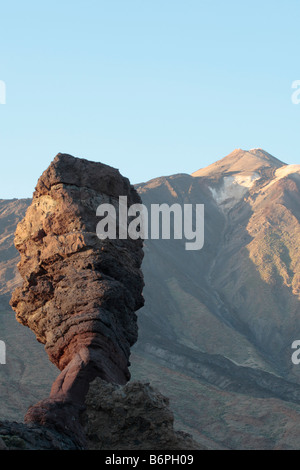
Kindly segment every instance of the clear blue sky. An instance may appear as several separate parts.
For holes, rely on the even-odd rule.
[[[190,173],[215,161],[237,148],[247,149],[260,147],[287,163],[299,163],[300,131],[300,105],[291,104],[292,82],[300,79],[299,54],[299,36],[300,1],[296,0],[225,1],[199,0],[78,0],[1,2],[0,57],[0,80],[5,81],[7,89],[6,104],[0,106],[0,137],[1,175],[0,198],[31,197],[38,178],[59,151],[96,161],[101,161],[117,168],[135,184],[158,176],[180,173]]]

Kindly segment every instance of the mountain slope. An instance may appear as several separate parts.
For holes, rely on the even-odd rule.
[[[139,341],[134,350],[136,357],[132,367],[145,377],[149,373],[153,381],[160,382],[163,392],[167,393],[168,383],[175,370],[179,371],[188,391],[191,377],[206,387],[205,400],[209,401],[216,387],[222,392],[220,402],[215,402],[216,409],[222,408],[225,392],[230,403],[244,401],[254,410],[256,398],[267,399],[270,412],[278,416],[278,427],[284,418],[278,410],[278,404],[269,397],[299,404],[299,367],[291,363],[291,343],[300,336],[299,307],[299,166],[286,165],[260,149],[247,152],[238,149],[220,161],[191,175],[174,175],[167,178],[158,178],[140,186],[139,191],[144,202],[149,208],[151,203],[203,203],[205,207],[205,242],[202,250],[186,252],[182,240],[145,240],[146,255],[143,266],[145,278],[145,306],[139,315],[140,327]],[[180,423],[198,432],[208,425],[198,412],[197,401],[194,397],[187,413],[181,413]],[[268,424],[262,422],[260,431],[264,437],[260,443],[268,447],[277,444],[267,439],[271,431]],[[230,446],[239,448],[244,442],[242,427],[230,441]],[[165,373],[155,372],[153,366],[145,366],[148,360],[159,364]],[[220,434],[228,437],[229,429],[221,420],[219,424]],[[248,449],[256,445],[255,435],[247,440]],[[174,392],[174,406],[178,412],[180,407]],[[195,414],[199,420],[198,425],[194,423]],[[214,439],[214,435],[209,433],[209,438]]]
[[[0,366],[0,377],[1,419],[18,420],[22,419],[29,406],[45,396],[50,390],[51,384],[57,375],[57,370],[49,361],[42,345],[37,342],[32,332],[18,323],[9,304],[11,293],[21,280],[17,268],[19,257],[18,253],[14,246],[14,233],[18,222],[22,220],[31,201],[30,199],[18,200],[0,200],[0,339],[6,343],[6,364]]]

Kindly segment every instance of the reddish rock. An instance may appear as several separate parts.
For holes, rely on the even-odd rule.
[[[118,209],[119,196],[127,196],[128,205],[141,202],[140,197],[127,179],[121,176],[119,171],[103,164],[75,158],[69,155],[58,154],[38,181],[32,203],[28,209],[25,218],[19,223],[15,236],[15,245],[22,257],[18,267],[23,280],[23,285],[15,290],[11,299],[11,305],[15,311],[17,320],[31,329],[39,341],[44,344],[50,359],[61,371],[51,390],[50,398],[29,409],[25,420],[46,424],[66,426],[60,410],[63,402],[66,409],[80,408],[84,401],[90,381],[97,377],[114,384],[124,384],[130,379],[129,366],[130,347],[137,341],[137,317],[135,312],[144,305],[142,291],[144,283],[140,267],[143,259],[143,240],[108,240],[100,240],[96,233],[96,226],[100,219],[96,215],[96,208],[103,203],[111,203]]]

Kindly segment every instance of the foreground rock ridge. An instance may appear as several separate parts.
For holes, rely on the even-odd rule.
[[[86,399],[86,409],[82,416],[83,425],[88,444],[88,448],[92,450],[204,450],[208,448],[196,442],[185,432],[174,430],[174,417],[169,405],[169,399],[163,395],[149,384],[138,381],[130,381],[124,386],[108,383],[97,377],[91,384]]]
[[[80,159],[64,154],[58,154],[38,181],[31,204],[23,220],[18,224],[15,236],[15,245],[21,257],[18,267],[24,283],[13,292],[10,304],[16,313],[17,320],[34,332],[38,341],[44,344],[49,358],[61,372],[53,384],[49,398],[30,407],[25,417],[25,422],[51,426],[58,430],[77,434],[82,439],[79,423],[79,415],[83,407],[89,383],[97,377],[115,384],[124,384],[130,379],[129,366],[130,347],[137,341],[137,317],[135,312],[143,306],[144,300],[142,293],[144,282],[140,267],[143,259],[143,240],[100,240],[96,234],[96,226],[100,219],[96,215],[96,208],[103,203],[110,203],[118,207],[119,196],[127,196],[128,205],[141,202],[139,196],[128,180],[120,175],[119,171],[103,164]]]
[[[174,417],[169,405],[169,400],[149,384],[138,381],[130,381],[124,385],[112,384],[97,377],[90,385],[86,398],[84,410],[80,417],[85,440],[85,447],[80,447],[77,441],[67,433],[59,431],[53,427],[49,427],[34,423],[27,423],[0,421],[0,450],[76,450],[80,449],[97,450],[112,450],[116,451],[129,450],[207,450],[207,446],[197,443],[189,434],[174,429]]]

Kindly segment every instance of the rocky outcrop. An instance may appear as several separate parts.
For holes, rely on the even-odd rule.
[[[91,383],[86,400],[86,410],[83,415],[84,425],[88,448],[92,450],[202,450],[206,448],[194,441],[189,434],[174,430],[174,419],[173,414],[169,408],[169,400],[150,385],[136,381],[128,383],[124,386],[113,385],[98,378]]]
[[[48,428],[44,426],[38,425],[31,423],[26,423],[4,421],[0,421],[0,450],[81,450],[81,447],[68,436],[52,428]]]
[[[51,390],[50,397],[29,409],[25,417],[25,421],[54,427],[59,430],[83,437],[78,426],[78,419],[90,381],[97,377],[116,384],[124,384],[130,379],[129,366],[130,349],[137,339],[137,317],[135,312],[143,305],[143,277],[140,268],[143,257],[142,240],[122,239],[109,239],[101,240],[97,237],[96,228],[99,218],[95,216],[99,204],[109,203],[115,206],[118,215],[119,196],[126,196],[128,205],[140,202],[140,198],[127,179],[121,176],[119,171],[108,166],[59,153],[40,178],[25,217],[18,225],[15,237],[15,245],[22,257],[18,267],[24,283],[12,293],[11,304],[19,322],[29,327],[35,334],[39,342],[43,343],[50,359],[61,371]]]
[[[84,447],[65,433],[52,427],[30,423],[21,423],[5,421],[0,422],[0,450],[138,450],[203,450],[207,448],[194,441],[189,434],[174,430],[174,418],[169,406],[169,400],[148,384],[137,382],[129,382],[123,386],[107,382],[97,377],[90,385],[85,404],[85,411],[80,417],[83,431],[86,437]]]

